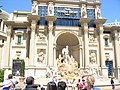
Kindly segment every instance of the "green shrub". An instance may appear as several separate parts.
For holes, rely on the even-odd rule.
[[[3,82],[4,80],[4,70],[2,68],[0,71],[0,82]]]
[[[25,62],[23,60],[20,67],[21,71],[20,69],[20,76],[23,76],[24,77],[25,72],[24,74],[25,66]]]

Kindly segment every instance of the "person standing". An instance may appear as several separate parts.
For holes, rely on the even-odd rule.
[[[65,90],[67,86],[66,84],[67,83],[63,81],[59,81],[57,86],[57,90]],[[54,88],[54,90],[55,90],[55,89]]]
[[[83,86],[83,85],[80,80],[81,79],[78,79],[77,88],[78,90],[82,90]]]
[[[54,81],[50,81],[49,83],[48,81],[47,88],[46,90],[57,90],[57,86],[55,82]]]
[[[111,81],[110,81],[112,86],[112,90],[116,89],[115,88],[115,86],[114,82],[113,77],[111,77]]]
[[[2,86],[2,90],[14,90],[15,86],[16,83],[17,85],[17,81],[14,79],[13,78],[12,74],[9,74],[8,77],[8,79],[4,80],[2,84],[0,86],[1,88]]]
[[[31,76],[30,76],[26,78],[26,84],[27,84],[25,88],[22,90],[38,90],[37,87],[39,86],[35,86],[34,83],[34,78]]]

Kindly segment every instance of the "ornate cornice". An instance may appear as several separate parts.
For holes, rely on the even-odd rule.
[[[40,18],[40,16],[38,15],[28,15],[27,19],[29,20],[27,21],[31,21],[30,22],[34,20],[35,21],[37,22]]]
[[[104,24],[105,23],[107,19],[101,18],[98,19],[97,20],[96,18],[95,23],[99,25],[100,24]]]
[[[90,22],[91,19],[89,18],[80,18],[80,22],[82,23],[86,23]]]
[[[8,26],[12,26],[16,24],[15,23],[14,21],[4,21],[4,24]]]
[[[48,21],[53,21],[53,22],[58,18],[55,16],[45,16],[45,19]]]

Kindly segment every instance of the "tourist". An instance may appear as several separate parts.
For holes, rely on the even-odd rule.
[[[72,90],[75,90],[76,85],[76,81],[77,80],[73,79],[72,84]]]
[[[55,82],[51,81],[52,82],[48,82],[47,87],[47,89],[45,90],[57,90],[57,87]]]
[[[2,86],[2,90],[13,90],[15,88],[15,84],[19,83],[16,81],[17,80],[13,78],[12,74],[10,74],[9,73],[8,78],[9,79],[5,80],[4,81],[0,86],[1,88]]]
[[[81,79],[78,79],[77,88],[78,90],[82,90],[83,86],[80,80]]]
[[[59,81],[58,84],[57,90],[65,90],[67,86],[65,82],[63,81]]]
[[[30,76],[26,78],[26,84],[27,84],[25,88],[25,89],[22,90],[38,90],[37,87],[39,86],[34,85],[34,78],[31,76]]]
[[[87,82],[83,79],[82,80],[82,86],[83,84],[82,90],[87,90],[87,84],[86,86]]]
[[[113,77],[111,77],[111,81],[110,81],[112,86],[112,90],[116,89],[115,88]]]

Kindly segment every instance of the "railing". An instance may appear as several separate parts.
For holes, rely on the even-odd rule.
[[[58,1],[62,1],[73,2],[80,2],[82,0],[55,0]]]
[[[88,2],[100,2],[100,0],[85,0]]]
[[[116,26],[120,26],[120,22],[112,22],[114,23],[108,23],[104,25]]]
[[[61,1],[74,2],[78,2],[82,1],[93,2],[100,2],[100,0],[55,0],[57,1]]]

